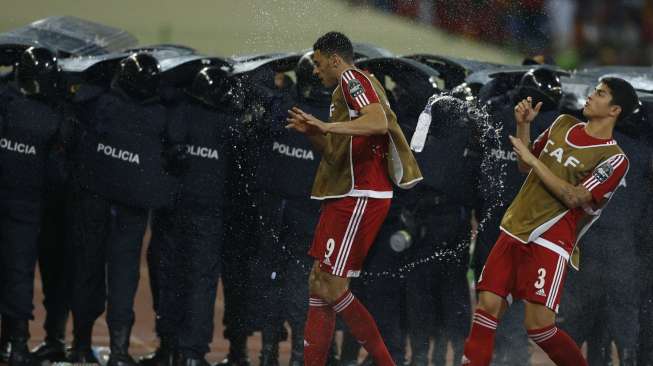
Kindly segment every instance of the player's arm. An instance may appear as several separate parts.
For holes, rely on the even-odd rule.
[[[287,128],[292,128],[307,134],[313,143],[316,144],[316,148],[324,143],[326,134],[330,133],[344,135],[362,136],[381,135],[386,134],[388,130],[388,124],[385,112],[380,103],[374,103],[363,107],[360,111],[360,117],[352,121],[340,122],[332,122],[328,123],[320,120],[312,115],[307,113],[296,107],[289,111],[291,117],[287,119],[288,123]]]
[[[623,154],[618,154],[609,158],[597,165],[592,173],[583,179],[581,185],[587,189],[591,193],[592,199],[591,209],[599,209],[603,206],[605,199],[609,198],[620,185],[625,185],[625,177],[629,167],[629,163],[627,157]]]
[[[387,133],[388,129],[388,125],[384,110],[380,103],[373,103],[364,107],[360,110],[361,116],[353,121],[328,123],[320,120],[312,115],[307,113],[296,107],[289,111],[289,115],[287,128],[292,128],[307,135],[309,139],[317,151],[324,155],[324,151],[327,146],[326,134],[331,133],[336,134],[358,136],[383,135]]]
[[[344,135],[362,136],[383,135],[388,132],[388,124],[384,109],[380,103],[373,103],[367,105],[360,110],[360,117],[359,117],[353,121],[324,123],[321,129],[325,133],[330,133]]]
[[[293,112],[299,114],[302,118],[302,122],[323,134],[331,133],[340,135],[359,136],[384,135],[388,130],[388,122],[380,99],[368,77],[358,70],[351,69],[343,73],[340,82],[340,87],[348,107],[351,111],[355,111],[358,117],[353,120],[349,121],[336,121],[327,123],[318,119],[313,116],[302,111],[298,108],[293,108]]]
[[[516,122],[516,137],[522,141],[525,146],[530,146],[531,142],[530,131],[531,123],[539,113],[543,103],[539,102],[534,108],[532,105],[532,98],[530,97],[521,101],[514,107],[514,115]],[[519,157],[518,162],[518,167],[521,173],[528,173],[530,169]]]
[[[593,197],[589,190],[582,184],[575,186],[553,174],[549,168],[540,161],[520,139],[510,136],[511,143],[513,144],[513,149],[521,161],[535,174],[539,177],[547,188],[551,192],[570,209],[582,206],[591,202]]]
[[[516,130],[516,137],[526,146],[531,146],[530,131],[530,124],[524,124],[518,123]],[[529,167],[523,162],[521,158],[518,158],[518,168],[521,173],[527,173],[530,171],[530,167]]]

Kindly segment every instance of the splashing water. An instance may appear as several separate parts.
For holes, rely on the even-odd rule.
[[[503,126],[501,122],[492,120],[486,106],[477,104],[476,99],[462,101],[446,92],[428,99],[430,104],[438,103],[441,112],[445,112],[451,118],[445,119],[443,129],[469,127],[471,123],[478,135],[479,151],[481,151],[480,174],[485,175],[487,185],[480,188],[484,197],[490,201],[485,203],[486,209],[478,224],[478,230],[481,231],[492,217],[492,213],[503,203],[507,163],[489,152],[493,149],[501,149],[501,134]],[[444,263],[454,263],[459,257],[461,252],[468,250],[469,238],[465,238],[452,247],[448,245],[444,248],[440,248],[429,255],[399,266],[396,270],[379,272],[364,271],[361,276],[371,278],[400,278],[420,266],[435,262]]]
[[[501,134],[503,126],[502,122],[493,120],[488,113],[486,106],[477,104],[476,99],[468,100],[461,100],[447,93],[443,93],[429,99],[429,103],[438,103],[439,110],[449,116],[439,128],[443,129],[458,128],[473,128],[476,132],[481,156],[479,168],[479,174],[485,175],[487,185],[480,188],[484,197],[489,201],[485,202],[485,211],[479,221],[478,230],[482,230],[492,217],[492,213],[503,203],[505,187],[504,183],[507,173],[507,162],[494,155],[489,153],[493,149],[501,149]],[[376,272],[363,270],[361,277],[365,279],[401,278],[420,266],[435,262],[442,263],[452,263],[458,260],[460,253],[469,250],[469,237],[453,245],[446,245],[446,248],[439,248],[430,254],[384,271]],[[297,257],[286,245],[281,245],[282,251],[305,270],[310,270],[309,266],[304,259]],[[281,240],[279,236],[275,234],[275,240]],[[376,245],[385,245],[385,243],[380,243]]]

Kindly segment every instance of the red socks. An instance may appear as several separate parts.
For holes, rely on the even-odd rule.
[[[471,332],[465,343],[464,354],[461,364],[464,366],[488,366],[492,359],[494,340],[497,324],[497,319],[482,310],[477,309],[474,316]],[[583,357],[578,346],[565,332],[559,329],[554,325],[545,328],[527,331],[530,339],[543,349],[557,366],[588,366],[587,362]]]
[[[319,298],[311,296],[309,300],[309,307],[304,334],[304,366],[324,366],[332,340],[335,327],[336,314],[329,304],[325,301]]]
[[[395,365],[380,334],[373,318],[361,302],[348,290],[334,303],[333,307],[334,311],[341,317],[348,327],[351,333],[373,358],[376,366],[393,366]]]
[[[478,308],[474,315],[470,333],[465,343],[463,357],[461,361],[461,365],[468,366],[489,366],[492,359],[495,335],[497,326],[497,319],[488,313]]]
[[[563,331],[553,325],[545,328],[527,331],[529,338],[544,350],[555,364],[559,366],[588,366],[587,362],[583,357],[579,348],[575,342]]]
[[[351,333],[373,358],[376,366],[395,366],[395,365],[381,337],[374,320],[363,304],[358,301],[348,289],[332,306],[322,299],[312,296],[309,301],[309,309],[305,328],[304,353],[304,366],[324,366],[332,339],[335,327],[335,319],[336,313],[340,315],[349,328]]]

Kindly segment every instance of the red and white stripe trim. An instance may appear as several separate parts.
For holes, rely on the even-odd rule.
[[[558,328],[554,326],[554,327],[543,332],[536,334],[529,334],[529,338],[535,342],[536,343],[541,343],[546,341],[550,339],[557,334],[558,330]]]
[[[346,296],[338,303],[333,306],[333,310],[337,313],[341,312],[343,310],[349,306],[354,300],[354,295],[350,292],[348,292]]]
[[[473,319],[473,323],[475,323],[487,328],[494,330],[496,330],[497,326],[497,321],[491,319],[484,315],[477,312],[474,315]]]
[[[621,155],[615,155],[608,160],[615,171],[626,159],[625,155],[619,154]],[[583,186],[590,191],[597,187],[602,182],[592,175],[592,177],[583,183]]]
[[[360,108],[370,104],[370,102],[365,93],[362,94],[354,98]],[[343,73],[343,77],[346,82],[348,82],[356,78],[353,73],[352,70],[348,70]],[[351,97],[351,94],[349,90],[348,91],[348,92]]]
[[[347,228],[334,265],[332,271],[333,274],[339,276],[343,276],[345,268],[345,265],[349,256],[351,249],[366,207],[368,201],[368,197],[362,197],[357,199],[357,202]]]
[[[549,308],[555,311],[554,305],[565,273],[566,260],[561,256],[559,256],[556,268],[556,272],[553,278],[552,284],[548,294],[547,300],[545,305]]]
[[[327,302],[320,298],[310,297],[309,300],[309,306],[318,307],[322,307],[329,306],[329,304]]]

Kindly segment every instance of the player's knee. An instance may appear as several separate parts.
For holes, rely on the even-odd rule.
[[[309,276],[308,282],[309,292],[312,295],[314,295],[322,298],[322,293],[318,274],[312,272]]]
[[[340,297],[347,291],[347,282],[337,278],[328,277],[324,279],[323,285],[323,299],[331,304],[335,304]]]
[[[540,318],[528,318],[524,319],[524,325],[525,329],[529,330],[533,330],[542,329],[550,326],[555,324],[555,320],[546,319]]]
[[[477,308],[482,310],[498,319],[502,315],[504,306],[504,300],[499,296],[489,292],[482,291],[479,295],[479,299],[478,303]]]
[[[528,303],[527,301],[526,305],[524,321],[524,325],[527,330],[533,330],[545,328],[555,324],[555,313],[551,310],[547,308],[544,305]]]

